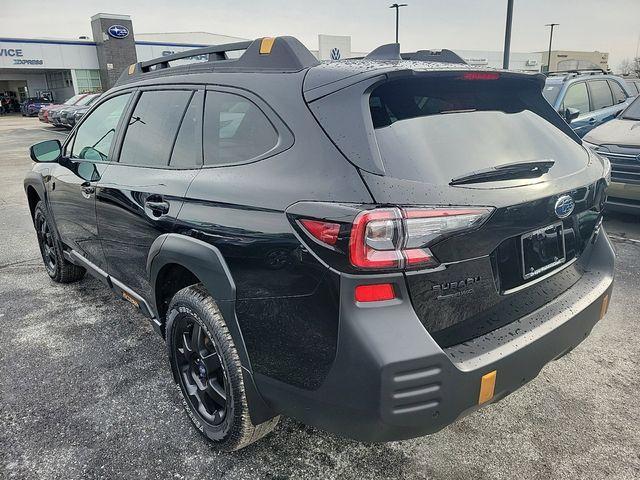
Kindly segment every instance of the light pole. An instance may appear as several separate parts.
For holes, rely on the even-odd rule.
[[[507,11],[505,33],[504,47],[503,58],[503,69],[508,69],[509,67],[510,48],[511,38],[512,23],[513,9],[513,0],[508,0],[507,7]]]
[[[547,24],[544,26],[550,27],[550,35],[548,52],[547,73],[551,72],[550,71],[551,56],[552,42],[554,27],[560,25],[557,23],[550,23],[552,24]]]
[[[395,43],[399,43],[399,9],[402,7],[408,6],[408,4],[402,4],[394,3],[388,8],[395,8],[396,12],[396,20],[395,39]]]

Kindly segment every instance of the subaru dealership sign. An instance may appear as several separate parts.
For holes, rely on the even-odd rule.
[[[119,25],[111,25],[107,30],[109,35],[114,38],[126,38],[129,34],[129,30],[125,26]]]

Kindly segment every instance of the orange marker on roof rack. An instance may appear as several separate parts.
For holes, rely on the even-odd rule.
[[[276,38],[272,37],[264,37],[261,41],[260,50],[260,54],[270,54],[274,43]]]

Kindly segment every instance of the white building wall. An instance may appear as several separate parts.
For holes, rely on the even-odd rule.
[[[503,62],[503,52],[499,51],[456,50],[454,51],[470,65],[479,66],[485,66],[491,68],[502,68]],[[542,59],[542,54],[534,52],[530,53],[511,52],[509,69],[513,70],[533,72],[539,72],[541,67]]]
[[[244,38],[232,36],[217,34],[206,32],[182,32],[160,33],[139,33],[135,33],[136,42],[153,42],[169,44],[189,44],[212,45],[217,45],[237,42],[249,40]]]

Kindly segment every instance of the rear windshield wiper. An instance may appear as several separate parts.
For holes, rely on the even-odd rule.
[[[544,160],[504,164],[482,170],[478,170],[452,179],[449,185],[457,185],[486,182],[525,178],[535,178],[543,175],[548,172],[555,163],[555,161],[550,159]]]

